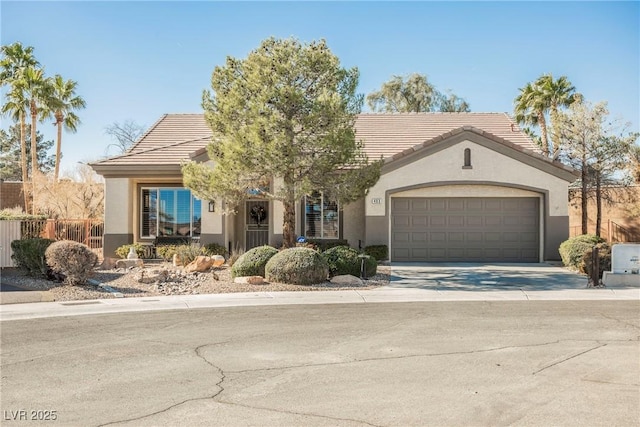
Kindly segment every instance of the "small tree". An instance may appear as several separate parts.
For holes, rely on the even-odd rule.
[[[587,202],[591,191],[596,199],[596,235],[600,237],[600,232],[602,217],[602,201],[607,198],[607,194],[613,190],[623,182],[622,180],[612,178],[628,164],[632,147],[638,137],[638,133],[629,133],[625,131],[629,124],[623,124],[618,120],[610,120],[606,101],[594,104],[584,101],[573,103],[566,112],[558,112],[557,117],[557,135],[563,148],[563,160],[581,171],[580,183],[581,187],[582,234],[587,234],[588,222]]]
[[[369,162],[362,150],[362,143],[355,138],[354,123],[364,98],[356,93],[359,74],[357,68],[343,69],[324,41],[302,44],[298,40],[269,38],[244,59],[228,57],[225,65],[216,67],[212,76],[212,91],[203,91],[203,105],[206,119],[214,134],[213,140],[208,147],[209,156],[215,166],[191,162],[183,166],[184,183],[203,199],[225,198],[228,205],[236,206],[247,197],[249,191],[269,199],[281,201],[284,206],[283,244],[289,248],[295,245],[295,205],[305,195],[317,190],[334,197],[344,203],[363,197],[365,193],[379,178],[381,162]]]
[[[14,124],[6,131],[0,128],[0,178],[7,181],[11,180],[18,181],[22,181],[21,150],[21,135],[20,124]],[[37,156],[41,171],[47,173],[53,169],[55,161],[55,156],[49,153],[54,144],[54,140],[45,140],[41,133],[37,130],[36,135]],[[31,163],[31,158],[30,153],[31,149],[30,138],[31,138],[30,125],[26,123],[25,128],[26,132],[25,137],[25,158],[27,166],[30,167]]]
[[[423,74],[414,73],[406,77],[394,76],[388,81],[384,83],[379,91],[374,91],[367,96],[368,105],[374,111],[379,111],[396,113],[417,112],[431,112],[435,111],[446,112],[470,112],[468,103],[463,99],[448,91],[444,94],[438,91],[435,86],[428,81],[427,76]]]
[[[132,120],[125,120],[123,123],[115,122],[105,128],[105,134],[109,135],[114,142],[107,146],[107,152],[110,147],[114,147],[118,150],[118,154],[124,153],[144,134],[144,126],[138,124]]]

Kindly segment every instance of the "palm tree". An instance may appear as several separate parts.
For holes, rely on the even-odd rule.
[[[52,95],[54,101],[49,103],[45,108],[44,115],[54,115],[57,131],[56,158],[54,173],[54,183],[58,183],[59,172],[59,168],[61,157],[62,131],[63,126],[68,131],[75,133],[80,122],[79,117],[72,111],[85,108],[86,104],[83,98],[76,95],[77,82],[70,80],[64,80],[61,75],[56,75],[53,79]],[[53,107],[53,110],[48,109]]]
[[[29,100],[29,110],[31,117],[31,140],[32,172],[32,179],[39,171],[39,166],[37,162],[36,133],[37,121],[43,121],[52,110],[58,105],[52,94],[53,90],[53,82],[51,78],[45,76],[43,68],[27,67],[18,83],[18,87],[22,89]]]
[[[555,124],[557,120],[558,111],[560,107],[567,107],[580,98],[575,91],[575,87],[569,82],[566,76],[562,76],[554,80],[552,74],[543,74],[534,83],[529,83],[524,87],[519,89],[520,93],[514,101],[515,120],[524,125],[540,126],[540,135],[541,147],[544,155],[556,158],[560,152],[559,139],[556,134]],[[551,127],[553,139],[553,150],[550,154],[547,121],[547,114],[550,114]]]
[[[566,76],[562,76],[555,80],[551,74],[546,74],[538,78],[537,83],[550,113],[551,125],[553,140],[553,151],[552,156],[555,160],[560,152],[560,141],[557,135],[557,131],[556,127],[557,117],[559,107],[568,107],[580,97],[575,91],[575,87],[570,83]]]
[[[10,116],[13,121],[19,123],[20,127],[21,168],[23,186],[28,180],[26,140],[26,119],[25,119],[28,108],[28,100],[24,97],[24,93],[16,87],[6,94],[6,102],[2,106],[2,114]],[[28,209],[28,197],[27,192],[23,190],[25,201],[25,209]]]
[[[545,156],[549,156],[549,149],[546,120],[545,116],[546,108],[546,104],[536,83],[528,83],[525,87],[519,89],[520,93],[514,100],[515,106],[514,110],[515,114],[515,119],[519,124],[536,126],[540,126],[540,144],[542,151]]]
[[[33,55],[33,47],[29,46],[25,48],[19,41],[10,45],[4,45],[0,47],[0,53],[3,57],[0,61],[0,87],[8,86],[10,90],[6,97],[7,101],[2,106],[1,110],[3,115],[9,115],[20,124],[21,164],[25,210],[29,212],[29,198],[27,190],[25,186],[28,179],[26,152],[25,117],[28,106],[28,102],[20,86],[23,75],[26,68],[39,66],[38,62]]]

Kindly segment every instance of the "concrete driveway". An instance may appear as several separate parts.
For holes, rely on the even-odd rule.
[[[486,264],[464,263],[393,263],[391,267],[391,277],[389,288],[401,289],[406,288],[413,288],[435,290],[484,291],[509,290],[523,290],[528,291],[547,290],[582,289],[587,287],[588,280],[586,276],[572,272],[564,268],[545,263],[537,264]]]

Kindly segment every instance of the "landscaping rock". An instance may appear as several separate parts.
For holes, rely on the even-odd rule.
[[[185,266],[184,271],[188,273],[195,272],[206,272],[214,266],[214,258],[207,256],[197,256],[192,262]]]
[[[102,263],[99,267],[99,269],[104,270],[110,270],[116,268],[116,264],[118,259],[108,257],[104,259]]]
[[[225,259],[223,256],[219,255],[214,255],[210,257],[214,260],[213,267],[219,267],[223,265],[225,261]]]
[[[345,286],[361,286],[364,284],[363,280],[359,278],[352,275],[337,275],[330,279],[331,283],[340,285]]]
[[[234,278],[234,283],[239,284],[248,284],[253,285],[264,284],[264,278],[261,276],[242,276]]]

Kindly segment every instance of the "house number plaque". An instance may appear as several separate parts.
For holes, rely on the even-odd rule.
[[[371,201],[372,204],[380,204],[382,203],[382,199],[380,198],[372,198]]]

